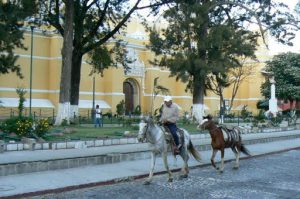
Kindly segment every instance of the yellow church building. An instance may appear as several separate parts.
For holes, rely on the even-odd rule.
[[[131,21],[128,25],[126,31],[126,35],[122,37],[127,43],[128,56],[136,61],[130,64],[131,70],[125,74],[122,67],[115,68],[113,67],[104,71],[103,78],[100,74],[89,75],[92,68],[86,61],[85,57],[82,63],[79,108],[80,114],[85,115],[92,109],[93,101],[93,94],[95,97],[95,104],[99,104],[104,112],[116,113],[116,106],[121,100],[125,100],[126,108],[127,113],[132,112],[136,106],[140,105],[142,113],[147,113],[151,112],[151,104],[153,89],[153,83],[155,78],[159,77],[159,84],[169,89],[174,102],[180,106],[181,113],[190,112],[192,104],[192,96],[189,92],[185,92],[185,84],[178,81],[174,78],[169,77],[170,73],[168,69],[151,65],[148,61],[154,58],[154,54],[147,49],[148,36],[138,19]],[[30,28],[26,28],[24,43],[28,50],[17,49],[15,53],[19,56],[18,63],[21,67],[21,71],[24,77],[22,80],[13,73],[0,75],[0,98],[1,104],[0,113],[2,117],[7,117],[17,111],[18,102],[18,96],[16,92],[16,88],[23,88],[27,91],[25,104],[27,115],[30,98],[30,79],[32,82],[32,87],[31,91],[32,95],[31,106],[35,114],[49,116],[55,115],[58,107],[61,66],[62,60],[61,51],[63,40],[61,36],[51,31],[34,28],[32,33]],[[249,110],[257,113],[256,106],[257,101],[263,98],[260,92],[260,88],[261,84],[265,79],[261,73],[265,61],[269,60],[268,50],[262,44],[256,52],[259,62],[255,62],[255,72],[243,82],[234,100],[233,111],[241,110],[242,106],[247,105]],[[218,113],[220,107],[219,102],[219,96],[209,92],[205,99],[205,112],[215,115]],[[163,96],[159,95],[155,98],[154,105],[154,109],[158,108],[163,102]],[[231,96],[231,87],[225,90],[225,98],[229,100]]]

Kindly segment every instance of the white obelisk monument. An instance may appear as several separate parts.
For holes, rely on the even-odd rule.
[[[275,83],[276,83],[274,79],[274,76],[270,76],[269,80],[271,84],[271,98],[269,100],[269,112],[271,112],[272,113],[275,118],[278,112],[277,104],[277,100],[275,96]]]

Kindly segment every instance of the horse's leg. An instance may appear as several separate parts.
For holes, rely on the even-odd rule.
[[[211,158],[211,162],[212,166],[216,169],[218,169],[215,164],[214,159],[218,150],[214,149],[213,150]]]
[[[169,168],[167,158],[167,152],[163,152],[162,155],[163,160],[165,168],[168,173],[168,182],[172,182],[173,180],[172,173],[170,169]]]
[[[239,162],[241,147],[240,146],[236,146],[237,151],[236,149],[237,153],[235,153],[236,159],[235,166],[232,168],[237,169],[239,168]]]
[[[156,160],[156,156],[155,152],[152,152],[151,155],[151,166],[149,175],[148,179],[144,182],[145,185],[149,185],[151,183],[154,171],[155,164]]]
[[[182,168],[183,175],[182,173],[181,177],[183,178],[187,178],[189,173],[189,169],[188,164],[189,156],[186,149],[182,149],[181,154],[180,154],[184,162],[184,164]]]
[[[220,172],[223,173],[224,167],[224,154],[225,148],[222,148],[221,151],[221,165]]]

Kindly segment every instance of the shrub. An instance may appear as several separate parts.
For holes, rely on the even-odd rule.
[[[67,119],[63,119],[61,125],[62,126],[68,126],[68,120]]]
[[[19,119],[16,124],[16,128],[17,128],[15,132],[19,137],[28,137],[33,129],[33,122],[31,118],[23,117],[19,118]]]
[[[254,117],[255,120],[260,121],[264,121],[265,119],[266,118],[263,110],[260,110],[257,116]]]
[[[10,118],[5,120],[1,123],[1,127],[0,127],[3,132],[7,134],[14,132],[16,132],[16,125],[15,125],[17,122],[19,118],[17,117],[12,117]]]
[[[224,117],[232,119],[235,117],[235,113],[229,113],[224,115],[226,116]]]
[[[247,110],[247,105],[246,105],[242,108],[241,115],[241,116],[244,120],[249,117],[253,115],[252,114],[251,112]]]
[[[131,126],[134,121],[134,119],[130,118],[124,118],[123,125],[125,127]]]
[[[48,131],[50,129],[50,125],[49,124],[48,119],[42,119],[34,123],[33,119],[29,117],[13,117],[6,120],[1,124],[0,128],[3,132],[7,134],[14,133],[19,137],[30,137],[34,135],[35,134],[40,137],[44,136]]]
[[[41,120],[37,121],[34,132],[35,132],[38,137],[42,137],[49,131],[50,127],[48,119],[39,119]]]
[[[104,116],[102,117],[106,117],[110,119],[112,118],[112,112],[108,112],[102,115]]]
[[[31,131],[32,131],[33,121],[31,118],[27,117],[13,117],[4,121],[1,126],[2,131],[8,134],[10,133],[14,133],[18,136],[20,137],[24,137],[29,136]]]
[[[134,110],[133,114],[136,115],[141,115],[141,106],[139,105],[137,105]]]
[[[116,111],[118,115],[119,116],[120,116],[124,115],[125,111],[125,102],[126,101],[122,100],[116,105]]]

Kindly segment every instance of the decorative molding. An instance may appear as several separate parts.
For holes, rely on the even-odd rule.
[[[173,99],[192,99],[192,96],[172,96]],[[148,97],[152,97],[152,94],[144,93],[144,96]],[[159,97],[164,98],[164,95],[160,95],[160,94],[155,97]]]
[[[101,92],[95,92],[95,95],[102,96],[124,96],[124,93],[118,92],[105,93]],[[50,90],[36,89],[32,89],[32,92],[35,93],[58,93],[61,91],[59,90]],[[16,92],[16,88],[8,88],[0,87],[0,92]],[[84,95],[93,95],[93,92],[80,91],[79,94]],[[24,89],[28,92],[29,92],[29,89]]]
[[[162,68],[156,67],[149,67],[147,68],[146,66],[145,71],[150,71],[150,70],[154,71],[158,71],[164,73],[170,73],[170,71],[168,69],[164,70],[160,69]]]

